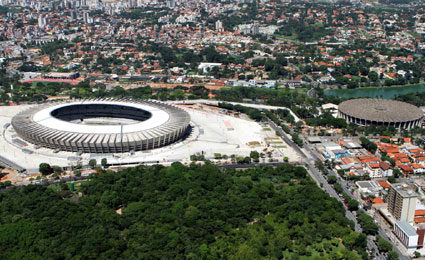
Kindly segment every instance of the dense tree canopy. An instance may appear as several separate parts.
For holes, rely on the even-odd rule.
[[[368,139],[364,137],[360,137],[360,139],[359,139],[363,148],[367,149],[368,151],[374,154],[375,153],[377,149],[377,145]]]
[[[205,167],[192,164],[189,168],[177,162],[170,167],[159,166],[130,168],[116,173],[108,171],[93,176],[79,187],[82,197],[72,193],[65,184],[60,185],[63,189],[56,191],[50,187],[31,185],[21,188],[14,188],[0,194],[0,255],[2,259],[220,259],[255,259],[286,256],[291,259],[299,256],[316,259],[361,259],[359,255],[364,255],[364,245],[365,237],[352,231],[353,223],[345,218],[342,204],[322,191],[309,178],[305,169],[288,164],[275,168],[258,168],[240,171],[220,169],[206,161]]]
[[[331,113],[327,112],[326,112],[315,118],[311,118],[307,119],[307,123],[312,126],[323,126],[339,128],[345,128],[347,125],[346,121],[342,118],[335,118]]]

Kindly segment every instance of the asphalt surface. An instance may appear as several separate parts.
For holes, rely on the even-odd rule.
[[[286,133],[272,121],[269,119],[269,123],[272,128],[283,138],[285,142],[295,150],[304,159],[311,177],[317,183],[320,188],[322,183],[322,189],[326,192],[332,197],[343,203],[342,199],[336,192],[333,187],[327,181],[324,177],[322,173],[315,167],[314,162],[317,160],[322,161],[317,156],[306,143],[303,148],[298,147]],[[371,256],[371,259],[381,259],[383,260],[388,258],[384,254],[380,254],[376,244],[375,243],[375,236],[368,236],[367,243],[368,250],[373,250],[379,254],[375,255]],[[342,182],[337,174],[333,170],[329,170],[328,175],[337,177],[337,181],[342,187],[344,192],[348,194],[352,199],[355,199],[350,190],[347,189],[346,184]],[[362,232],[361,227],[357,220],[355,215],[345,207],[346,211],[346,216],[349,220],[353,221],[355,225],[354,230],[357,232]],[[407,260],[412,258],[406,256],[401,253],[395,245],[393,245],[393,250],[398,253],[400,260]],[[392,242],[380,226],[379,225],[378,234],[388,241],[392,243]]]

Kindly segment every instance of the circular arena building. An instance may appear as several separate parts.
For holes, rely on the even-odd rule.
[[[343,118],[349,123],[365,126],[373,125],[380,126],[391,126],[400,129],[410,129],[419,125],[420,127],[423,116],[423,112],[416,106],[403,102],[393,100],[379,99],[373,99],[364,98],[360,99],[353,99],[341,103],[338,108],[338,117]]]
[[[25,140],[39,146],[61,151],[88,153],[119,153],[154,149],[168,145],[180,139],[186,134],[189,127],[190,117],[188,113],[179,108],[155,101],[128,99],[92,99],[54,103],[50,103],[31,108],[20,113],[12,118],[12,125],[17,134]]]

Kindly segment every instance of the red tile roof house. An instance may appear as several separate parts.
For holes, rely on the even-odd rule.
[[[417,174],[421,174],[425,172],[425,167],[421,164],[415,163],[413,163],[409,165],[413,170],[414,173]]]
[[[403,174],[407,175],[415,173],[414,172],[414,170],[409,166],[404,165],[400,165],[398,166],[403,173]]]
[[[391,166],[386,162],[382,162],[382,160],[379,164],[380,168],[381,168],[381,172],[384,177],[388,177],[393,175],[393,170]]]
[[[383,176],[381,171],[380,164],[378,163],[367,163],[365,169],[369,174],[369,177],[372,178],[381,178]]]
[[[380,180],[382,181],[378,181],[378,184],[385,189],[388,189],[390,187],[390,183],[388,181]]]
[[[425,221],[425,210],[415,210],[414,222],[417,224],[422,223],[424,223]]]

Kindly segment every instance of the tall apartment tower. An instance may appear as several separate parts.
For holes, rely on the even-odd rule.
[[[216,31],[221,32],[225,31],[224,30],[222,23],[220,20],[217,20],[215,24],[216,30]]]
[[[176,6],[176,2],[174,0],[170,0],[166,2],[167,7],[170,8],[174,8]]]
[[[137,7],[137,0],[130,0],[128,1],[129,7],[129,8],[133,8]]]
[[[43,15],[44,14],[40,14],[38,18],[38,25],[40,28],[44,28],[46,26],[47,22],[47,16]]]
[[[259,34],[259,26],[257,22],[256,22],[252,25],[251,32],[251,33],[255,35],[258,34]]]
[[[76,20],[77,18],[77,12],[73,10],[73,11],[70,12],[70,15],[72,20]]]
[[[88,12],[84,12],[83,15],[83,20],[85,24],[89,23],[90,21],[90,17]]]
[[[408,185],[399,183],[397,184],[391,184],[388,195],[388,210],[394,217],[396,219],[400,221],[413,222],[415,213],[417,196],[414,190],[411,189]]]

